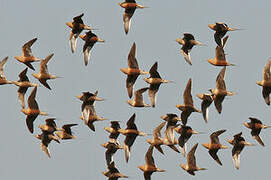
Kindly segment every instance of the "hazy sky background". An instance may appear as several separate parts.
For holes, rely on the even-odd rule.
[[[200,109],[200,101],[195,95],[215,87],[215,79],[221,68],[210,65],[206,60],[214,57],[216,45],[213,38],[213,31],[206,25],[217,22],[226,22],[230,27],[241,28],[246,30],[227,33],[229,37],[225,50],[228,61],[237,65],[226,69],[225,81],[228,90],[236,92],[237,95],[224,99],[222,114],[218,114],[213,104],[211,104],[208,125],[204,121],[201,113],[193,113],[188,120],[188,125],[204,134],[192,136],[187,145],[188,151],[196,143],[209,142],[209,136],[211,132],[222,129],[228,130],[220,136],[221,143],[230,147],[226,150],[221,150],[218,154],[223,164],[222,168],[209,156],[208,151],[199,144],[196,154],[197,164],[209,170],[197,172],[194,178],[179,167],[179,163],[186,163],[186,158],[164,146],[165,156],[154,150],[154,157],[157,167],[165,169],[166,173],[153,173],[152,178],[157,180],[168,179],[213,179],[218,177],[222,180],[231,178],[238,179],[256,179],[258,176],[266,180],[269,176],[268,168],[271,148],[270,129],[262,131],[261,136],[266,145],[262,147],[251,137],[250,132],[243,124],[250,116],[258,118],[270,126],[270,108],[265,103],[261,94],[262,88],[256,85],[256,80],[261,80],[263,67],[270,56],[270,1],[242,1],[230,0],[226,1],[208,0],[173,0],[167,1],[155,0],[138,1],[138,3],[150,7],[145,9],[137,9],[133,17],[130,32],[125,36],[122,18],[124,10],[117,4],[122,1],[95,0],[65,1],[48,0],[44,1],[28,0],[20,1],[0,0],[0,13],[1,23],[0,34],[1,40],[0,59],[10,56],[4,70],[8,80],[18,80],[18,74],[26,67],[13,58],[17,55],[21,55],[21,45],[35,37],[39,38],[31,48],[35,57],[44,58],[51,53],[55,54],[48,65],[49,72],[64,78],[48,81],[51,91],[40,85],[36,98],[41,110],[47,112],[57,118],[56,122],[58,126],[68,123],[79,123],[72,129],[77,139],[64,141],[59,144],[53,142],[48,146],[52,156],[50,160],[40,148],[40,141],[27,131],[25,120],[26,116],[21,112],[17,96],[17,85],[4,85],[0,87],[1,99],[0,104],[1,124],[0,173],[1,179],[35,179],[44,180],[48,178],[72,180],[79,179],[106,179],[101,172],[107,170],[104,153],[105,149],[99,145],[108,141],[108,135],[103,128],[110,125],[109,121],[95,123],[96,133],[90,131],[80,118],[81,102],[75,97],[84,91],[99,91],[99,96],[105,98],[105,101],[95,103],[98,115],[113,120],[121,120],[121,128],[126,128],[126,121],[136,112],[136,123],[139,130],[152,134],[152,129],[162,122],[159,116],[169,113],[181,114],[174,105],[183,103],[183,92],[188,79],[192,77],[192,93],[195,106]],[[127,67],[127,57],[133,42],[137,44],[136,55],[140,69],[148,70],[158,60],[158,71],[163,78],[174,81],[175,83],[161,85],[157,98],[157,108],[132,108],[126,102],[128,97],[125,85],[126,76],[120,71],[120,67]],[[82,47],[84,42],[78,39],[76,52],[72,55],[69,44],[70,28],[64,24],[81,13],[85,14],[83,18],[85,24],[99,29],[93,32],[106,41],[103,43],[96,43],[91,53],[91,60],[86,68],[83,63]],[[123,151],[118,151],[114,157],[117,169],[131,179],[143,179],[143,173],[136,166],[145,164],[144,157],[148,147],[145,137],[138,137],[131,149],[131,156],[128,164],[126,164]],[[240,170],[234,168],[231,155],[232,146],[225,141],[241,131],[247,141],[257,144],[255,147],[247,147],[242,151]],[[186,63],[180,52],[180,47],[175,39],[183,36],[184,32],[192,33],[198,41],[205,43],[207,46],[194,47],[191,53],[192,66]],[[44,123],[45,117],[39,116],[34,123],[34,134],[41,133],[37,126]],[[134,90],[147,86],[142,77],[138,77]],[[38,83],[32,76],[33,71],[29,68],[28,76],[32,82]],[[40,63],[33,63],[38,72]],[[119,140],[123,145],[124,136],[120,135]],[[150,103],[146,92],[144,98],[146,102]],[[29,88],[26,99],[33,89]]]

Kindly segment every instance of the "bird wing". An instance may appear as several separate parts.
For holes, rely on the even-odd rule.
[[[142,88],[136,91],[135,91],[134,95],[135,95],[134,99],[136,103],[142,103],[143,101],[143,95],[142,95],[145,91],[149,89],[148,87],[144,87],[146,88]]]
[[[151,84],[149,88],[148,94],[149,96],[150,102],[151,100],[152,107],[155,107],[156,97],[155,96],[158,90],[159,90],[160,84]]]
[[[262,89],[262,95],[267,105],[270,105],[270,97],[269,96],[271,92],[271,87],[264,86]]]
[[[46,124],[47,125],[53,127],[57,127],[55,121],[56,118],[48,118],[45,120]]]
[[[205,122],[206,121],[207,123],[208,119],[208,108],[211,104],[213,101],[212,97],[211,100],[207,99],[203,100],[201,104],[201,108]]]
[[[138,77],[138,75],[128,75],[126,81],[126,86],[128,93],[129,98],[131,98],[133,94],[133,86]]]
[[[125,0],[125,2],[130,3],[136,3],[136,1],[134,0]]]
[[[93,105],[86,105],[82,107],[84,108],[83,109],[82,113],[84,122],[87,124],[89,120],[89,117],[90,115],[95,116],[96,114],[96,113],[95,109]]]
[[[78,34],[71,34],[70,39],[70,44],[72,53],[76,52],[75,51],[77,42]]]
[[[136,51],[136,45],[134,42],[130,50],[128,57],[128,66],[129,68],[138,69],[139,67],[138,68],[138,63],[135,57]]]
[[[262,123],[259,119],[251,117],[249,117],[249,118],[252,124],[253,123],[257,123],[262,124]]]
[[[39,79],[39,82],[44,85],[44,86],[50,90],[51,90],[51,88],[47,82],[47,79]]]
[[[22,47],[23,56],[25,57],[29,57],[33,56],[31,49],[31,47],[33,44],[37,39],[38,38],[35,38],[31,40],[24,44]]]
[[[222,111],[222,103],[225,97],[226,96],[221,95],[223,96],[215,96],[214,101],[215,106],[218,112],[221,113]]]
[[[29,80],[26,74],[28,69],[29,68],[25,68],[19,75],[19,82],[28,81],[29,83]]]
[[[83,47],[84,61],[85,66],[87,66],[88,62],[90,58],[90,52],[92,48],[94,45],[94,43],[85,43]]]
[[[188,117],[191,115],[192,111],[191,109],[183,111],[182,110],[181,117],[181,118],[183,125],[186,125]]]
[[[232,157],[233,159],[234,164],[237,170],[238,169],[240,168],[240,153],[235,153],[235,155],[234,153]]]
[[[195,152],[197,148],[198,144],[199,143],[195,144],[189,152],[187,156],[187,162],[189,167],[196,167],[196,163]]]
[[[131,19],[132,17],[134,12],[133,12],[130,10],[127,11],[126,9],[125,12],[124,11],[123,15],[124,29],[126,34],[128,34],[131,24]]]
[[[208,151],[210,155],[218,164],[222,165],[222,164],[217,154],[218,150],[219,149],[212,149]]]
[[[264,146],[264,144],[260,136],[258,135],[254,135],[252,136],[260,145]]]
[[[7,63],[8,57],[5,57],[0,63],[0,79],[6,80],[6,79],[3,69],[4,68],[6,61]]]
[[[50,59],[51,59],[54,54],[53,52],[52,54],[51,54],[45,58],[45,59],[40,62],[40,73],[43,74],[49,74],[48,71],[48,69],[47,64]]]
[[[153,131],[153,135],[154,139],[161,137],[161,130],[164,126],[166,123],[167,122],[164,122],[160,123],[160,125],[156,127]]]
[[[135,125],[135,120],[136,114],[134,113],[127,122],[126,124],[127,126],[126,130],[127,129],[133,129],[137,130],[136,123]]]
[[[191,88],[192,82],[191,77],[187,83],[183,96],[184,104],[187,105],[193,106],[193,101],[191,93]]]
[[[218,46],[217,46],[215,50],[215,59],[220,62],[225,62],[226,60],[225,54],[223,48],[224,47]]]
[[[151,176],[153,172],[147,171],[145,171],[144,174],[144,180],[151,180]]]
[[[225,132],[227,130],[219,130],[215,132],[213,132],[210,136],[211,144],[220,144],[218,136]]]
[[[111,150],[107,149],[105,153],[106,161],[108,166],[108,168],[113,161],[114,163],[113,158],[113,154],[114,154]]]
[[[32,91],[29,97],[28,98],[28,106],[31,110],[32,109],[38,110],[39,108],[37,103],[35,99],[36,94],[37,90],[37,87],[35,87]]]
[[[93,123],[93,121],[89,121],[87,124],[87,125],[91,130],[95,132],[95,127]]]
[[[64,130],[67,134],[72,135],[71,127],[74,126],[79,125],[77,124],[66,124],[62,126],[62,130],[63,128]]]
[[[159,63],[155,62],[149,71],[151,79],[152,78],[161,78],[161,77],[158,72],[157,70],[158,66],[158,64]]]
[[[26,92],[28,88],[29,87],[19,87],[18,92],[17,90],[18,98],[18,99],[20,103],[22,108],[24,109],[25,107],[25,97],[24,97]]]
[[[83,20],[81,19],[84,15],[84,13],[81,14],[73,18],[73,21],[77,23],[83,24]]]
[[[145,155],[145,159],[146,165],[152,166],[155,167],[154,159],[152,155],[153,153],[153,146],[150,146],[148,149],[147,153]]]
[[[192,62],[189,51],[188,51],[181,49],[181,52],[185,59],[187,63],[190,63],[188,64],[192,65]]]
[[[40,146],[41,148],[46,154],[49,158],[51,157],[48,149],[47,146],[42,143],[41,144]]]
[[[268,81],[270,81],[270,70],[271,62],[271,58],[270,58],[265,65],[263,71],[263,80]]]
[[[216,88],[219,89],[226,90],[226,87],[224,79],[226,68],[226,66],[224,66],[221,70],[216,79]]]
[[[39,115],[37,114],[33,115],[28,115],[26,119],[26,123],[28,128],[31,133],[33,133],[34,129],[33,128],[33,123],[37,117]]]

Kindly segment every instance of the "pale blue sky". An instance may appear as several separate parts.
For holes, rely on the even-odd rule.
[[[267,147],[261,147],[252,138],[248,129],[241,125],[251,116],[261,119],[265,124],[270,125],[269,118],[271,111],[262,98],[261,89],[255,82],[262,79],[262,69],[270,56],[270,1],[264,0],[259,3],[255,1],[242,1],[189,0],[154,1],[148,0],[137,2],[150,8],[138,9],[133,16],[130,32],[125,36],[122,19],[123,9],[114,1],[102,0],[58,1],[48,0],[44,1],[26,0],[22,1],[0,0],[1,40],[0,59],[10,56],[4,70],[8,80],[18,80],[18,74],[26,67],[12,57],[21,54],[21,45],[37,36],[37,42],[32,46],[32,51],[37,57],[44,58],[51,53],[55,54],[48,65],[49,72],[64,78],[49,81],[52,91],[40,86],[37,92],[37,99],[40,109],[57,118],[56,124],[60,126],[66,123],[79,123],[78,127],[72,128],[77,140],[63,141],[60,145],[53,142],[49,145],[52,158],[50,159],[40,150],[40,141],[28,132],[25,122],[26,116],[20,112],[20,106],[17,97],[17,87],[12,85],[0,86],[1,99],[0,103],[2,124],[0,128],[2,138],[0,172],[1,179],[35,179],[44,180],[48,178],[72,180],[77,179],[105,179],[101,172],[107,169],[104,155],[105,149],[99,145],[108,141],[108,135],[102,128],[109,125],[109,121],[96,123],[96,133],[91,132],[79,118],[81,114],[81,103],[75,96],[84,91],[99,91],[99,96],[105,98],[105,102],[96,102],[96,110],[98,114],[111,120],[120,120],[122,129],[132,113],[136,113],[136,123],[139,130],[149,133],[161,122],[160,116],[169,113],[181,114],[174,105],[183,103],[182,95],[188,79],[192,77],[192,92],[195,106],[200,108],[200,102],[196,95],[215,87],[215,79],[221,68],[210,65],[206,60],[214,57],[215,43],[213,37],[213,31],[208,28],[208,24],[222,21],[233,27],[245,29],[241,31],[231,32],[225,50],[228,60],[238,66],[227,68],[225,80],[227,89],[236,92],[236,96],[226,98],[223,104],[223,113],[219,115],[212,104],[210,108],[209,121],[206,125],[200,113],[193,113],[188,120],[188,125],[204,134],[192,137],[188,143],[188,150],[197,142],[202,143],[209,142],[209,133],[221,129],[228,129],[220,138],[221,143],[230,147],[219,152],[223,167],[218,166],[203,146],[199,145],[196,154],[198,166],[207,168],[207,171],[197,172],[194,178],[179,167],[179,163],[186,163],[186,159],[164,146],[165,157],[155,150],[153,155],[157,166],[167,171],[163,173],[153,173],[152,178],[158,180],[167,178],[174,179],[213,179],[219,176],[221,180],[232,179],[256,179],[259,174],[262,179],[268,179],[267,165],[271,148],[270,129],[263,130],[261,136]],[[158,71],[163,78],[172,80],[176,83],[162,85],[157,95],[157,107],[140,109],[130,107],[126,102],[128,97],[125,85],[126,76],[118,69],[127,66],[127,55],[134,41],[137,46],[137,56],[139,67],[148,71],[155,61],[158,61]],[[70,29],[64,24],[81,13],[85,14],[83,19],[86,24],[99,29],[94,32],[106,43],[96,43],[91,53],[91,60],[86,68],[83,63],[82,40],[78,39],[76,52],[72,55],[68,41]],[[145,163],[144,157],[148,147],[145,137],[138,137],[131,151],[131,156],[128,164],[126,164],[123,151],[118,151],[114,157],[117,168],[131,179],[143,179],[143,173],[136,167]],[[225,140],[242,131],[246,140],[258,145],[254,147],[246,147],[242,153],[240,171],[234,168],[231,155],[231,145]],[[184,32],[193,33],[196,39],[208,46],[193,47],[191,54],[193,66],[188,65],[180,53],[180,47],[175,39],[183,36]],[[40,133],[37,126],[44,123],[45,117],[39,116],[34,123],[34,134]],[[141,76],[133,87],[137,89],[147,86]],[[37,82],[30,74],[34,72],[29,69],[28,74],[30,81]],[[150,103],[146,92],[144,96],[146,102]],[[124,137],[120,136],[119,141],[123,144]],[[27,98],[32,89],[28,89]],[[37,62],[34,67],[39,70]]]

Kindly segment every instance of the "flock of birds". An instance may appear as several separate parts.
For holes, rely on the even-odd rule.
[[[191,93],[192,83],[192,79],[189,79],[183,94],[183,104],[175,105],[181,112],[181,117],[171,113],[161,116],[162,121],[153,131],[153,138],[146,141],[150,144],[145,156],[145,164],[137,167],[143,171],[145,180],[150,180],[153,172],[165,172],[154,164],[153,152],[154,148],[164,155],[162,145],[168,146],[177,153],[182,153],[184,157],[187,157],[187,164],[180,164],[180,167],[192,175],[195,175],[195,171],[204,170],[206,169],[198,167],[196,163],[195,152],[198,146],[197,142],[187,154],[186,145],[191,136],[200,132],[194,130],[186,124],[192,112],[202,113],[204,121],[208,123],[208,108],[213,102],[219,114],[222,112],[222,103],[226,96],[232,96],[236,93],[227,90],[224,78],[226,70],[226,66],[235,66],[226,60],[224,49],[226,43],[229,36],[225,36],[228,31],[234,31],[239,29],[229,27],[224,23],[216,22],[218,23],[208,25],[210,29],[215,30],[214,39],[217,45],[215,49],[215,58],[207,60],[211,65],[223,67],[217,76],[216,81],[216,88],[208,90],[210,93],[196,94],[202,101],[200,111],[194,105]],[[37,79],[45,87],[51,90],[47,80],[59,78],[49,73],[47,64],[54,54],[52,53],[44,59],[35,58],[31,50],[31,46],[36,42],[37,37],[25,43],[22,47],[22,55],[13,57],[27,66],[19,75],[19,81],[10,81],[6,79],[3,69],[8,57],[4,58],[0,63],[0,85],[9,84],[13,84],[19,87],[18,91],[18,98],[21,106],[21,110],[26,116],[26,125],[31,134],[34,132],[34,122],[38,115],[42,115],[47,116],[48,114],[40,110],[37,101],[35,100],[38,84],[30,82],[27,75],[28,67],[35,72],[35,69],[31,63],[40,62],[40,68],[39,73],[32,73],[33,77]],[[155,107],[156,103],[156,95],[161,84],[173,82],[172,81],[163,79],[158,72],[158,62],[155,62],[148,72],[144,71],[140,69],[136,58],[136,45],[134,42],[128,55],[128,68],[121,68],[120,70],[127,75],[126,86],[129,99],[127,102],[130,106],[137,107]],[[120,127],[119,121],[111,121],[111,126],[103,128],[110,133],[108,142],[101,145],[106,148],[105,157],[108,170],[102,173],[110,180],[115,180],[119,178],[126,178],[129,177],[119,172],[113,159],[114,154],[120,149],[124,149],[126,162],[128,163],[131,152],[131,148],[136,140],[137,136],[148,136],[148,134],[138,130],[135,122],[136,114],[133,114],[127,122],[125,130]],[[84,65],[88,65],[91,50],[95,43],[104,41],[91,31],[91,27],[84,24],[82,18],[84,14],[74,17],[72,22],[65,23],[71,28],[70,37],[70,43],[72,54],[76,49],[76,44],[78,37],[85,41],[83,48]],[[64,124],[60,129],[55,122],[55,118],[49,118],[44,121],[47,123],[38,126],[42,133],[34,136],[41,140],[41,149],[50,157],[48,146],[52,140],[58,143],[62,140],[74,139],[71,128],[79,124]],[[89,92],[84,92],[76,97],[82,102],[81,109],[82,113],[81,118],[88,127],[95,132],[94,122],[106,120],[105,118],[98,116],[95,110],[95,101],[103,101],[104,99],[98,96],[98,91],[93,93]],[[208,150],[210,156],[222,167],[222,163],[217,154],[219,150],[229,148],[219,142],[219,136],[227,130],[223,129],[213,132],[210,136],[210,142],[201,144]],[[226,140],[233,146],[232,151],[232,156],[235,168],[239,169],[240,165],[240,154],[245,146],[251,146],[255,144],[246,142],[241,132],[233,136],[233,140]],[[192,34],[184,33],[184,37],[175,39],[182,46],[181,53],[188,64],[192,65],[190,53],[194,45],[205,45],[196,40]],[[123,16],[124,28],[126,35],[129,31],[132,17],[137,8],[144,8],[144,6],[138,4],[133,0],[127,0],[119,5],[125,9]],[[263,87],[262,92],[263,97],[267,105],[270,105],[271,81],[270,70],[271,60],[268,61],[263,70],[263,80],[255,82]],[[261,130],[270,127],[265,125],[258,119],[253,117],[249,117],[250,121],[243,124],[251,130],[251,135],[260,145],[265,146],[259,135]],[[151,75],[147,78],[143,79],[149,86],[134,91],[133,87],[138,77],[147,74]],[[148,90],[148,93],[151,105],[144,103],[142,94]],[[34,87],[27,101],[28,107],[25,106],[25,94],[30,87]],[[122,146],[117,139],[121,133],[126,138]],[[161,134],[161,129],[166,125],[163,138]],[[80,35],[83,30],[88,30],[84,35]],[[174,130],[180,136],[176,139]]]

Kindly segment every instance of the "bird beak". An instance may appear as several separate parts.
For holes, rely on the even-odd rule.
[[[241,143],[244,144],[246,146],[254,146],[256,145],[251,143],[244,141]]]
[[[79,35],[79,37],[83,40],[84,40],[86,35]]]
[[[233,140],[227,140],[228,143],[233,144]]]
[[[193,134],[202,134],[200,132],[193,130],[190,132]]]
[[[213,30],[215,30],[215,24],[208,24],[208,27],[212,29]]]
[[[165,120],[167,117],[167,115],[163,115],[159,117],[162,119]]]
[[[242,124],[244,125],[244,126],[248,128],[249,128],[249,126],[247,122]]]
[[[206,46],[206,45],[198,41],[194,40],[192,40],[192,42],[193,44],[202,46]]]
[[[104,98],[97,97],[93,98],[97,101],[104,101]]]
[[[105,40],[98,38],[97,42],[105,42]]]
[[[77,95],[76,97],[81,100],[81,99],[83,95]]]
[[[228,29],[226,30],[230,31],[243,30],[245,29],[232,28],[228,27]]]
[[[271,126],[263,125],[263,127],[261,128],[265,129],[270,127]]]

